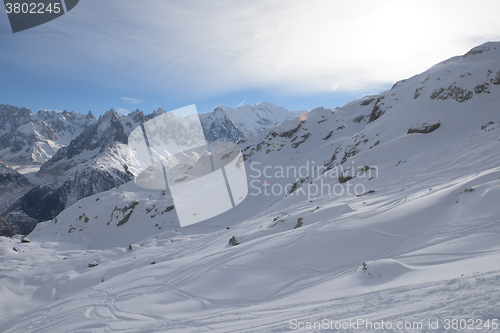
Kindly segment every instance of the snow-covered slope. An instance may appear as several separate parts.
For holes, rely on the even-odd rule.
[[[250,193],[235,209],[201,223],[181,228],[175,218],[175,209],[166,192],[141,190],[132,182],[77,202],[50,221],[39,224],[29,236],[33,243],[21,244],[19,239],[0,238],[4,289],[0,290],[4,316],[0,323],[1,331],[145,331],[286,332],[313,322],[340,323],[341,327],[315,327],[308,331],[373,331],[364,326],[342,328],[342,323],[364,319],[376,324],[391,322],[393,331],[409,331],[395,326],[399,323],[417,323],[417,331],[453,331],[446,319],[471,320],[485,330],[500,319],[500,299],[497,292],[500,275],[500,205],[500,113],[500,43],[487,43],[460,57],[452,58],[418,75],[397,83],[391,90],[352,102],[339,109],[317,108],[299,119],[291,120],[240,143],[245,155]],[[233,235],[240,244],[234,247],[227,243]],[[429,328],[429,321],[438,323],[438,329]]]

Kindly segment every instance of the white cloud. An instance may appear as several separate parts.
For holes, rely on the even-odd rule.
[[[141,100],[132,98],[124,97],[122,97],[121,100],[126,103],[134,105],[135,104],[137,104],[141,102]]]
[[[361,90],[398,80],[418,73],[444,59],[460,54],[485,41],[500,38],[500,3],[496,0],[483,0],[479,6],[464,0],[387,0],[331,1],[321,0],[297,1],[257,0],[248,2],[225,0],[213,2],[151,0],[146,2],[127,0],[88,0],[80,3],[70,13],[55,21],[51,28],[65,33],[53,34],[39,42],[38,35],[25,35],[25,47],[33,52],[21,52],[31,59],[23,59],[23,63],[39,68],[52,65],[83,75],[81,68],[96,68],[103,72],[102,80],[108,84],[127,82],[176,94],[206,95],[244,89],[266,88],[272,91],[296,93]],[[64,55],[56,60],[50,60],[55,53]],[[8,57],[8,47],[0,55]],[[136,100],[125,98],[127,103]]]

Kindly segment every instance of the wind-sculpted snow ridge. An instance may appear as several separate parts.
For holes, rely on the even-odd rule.
[[[0,239],[2,274],[0,331],[79,331],[182,332],[203,331],[226,332],[285,332],[301,328],[317,331],[362,332],[371,331],[453,331],[452,320],[465,321],[487,330],[500,320],[500,298],[498,294],[500,238],[500,116],[498,112],[500,86],[495,84],[495,76],[500,70],[499,43],[488,43],[461,57],[456,57],[435,66],[421,74],[397,83],[391,90],[357,100],[337,109],[319,108],[240,142],[248,172],[249,196],[236,208],[206,221],[182,228],[175,218],[175,206],[167,191],[140,189],[134,182],[79,200],[51,220],[37,225],[24,244],[19,237]],[[473,93],[472,98],[432,98],[433,92],[452,85]],[[475,93],[475,86],[488,83],[489,93]]]

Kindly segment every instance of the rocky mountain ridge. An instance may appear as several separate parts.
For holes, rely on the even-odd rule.
[[[23,108],[19,108],[9,105],[0,104],[0,156],[8,165],[41,165],[49,159],[61,148],[66,146],[76,137],[81,134],[86,127],[97,121],[90,111],[87,115],[64,111],[60,113],[53,111],[40,111],[34,115],[30,110]]]
[[[161,108],[151,114],[146,115],[138,109],[126,116],[121,116],[112,109],[97,119],[90,113],[86,116],[64,112],[60,114],[42,111],[31,117],[29,121],[20,125],[14,130],[4,136],[6,145],[13,142],[10,138],[25,138],[20,135],[25,127],[33,128],[38,123],[44,124],[45,127],[52,126],[50,131],[37,133],[39,140],[24,140],[23,144],[37,147],[50,141],[59,135],[57,130],[76,135],[70,142],[60,147],[40,168],[36,175],[36,180],[48,180],[41,184],[33,187],[12,205],[4,207],[2,211],[7,213],[10,222],[21,216],[38,221],[44,221],[52,218],[65,208],[82,198],[114,188],[130,181],[134,176],[134,164],[129,155],[127,146],[128,136],[134,128],[159,115],[167,113]],[[246,107],[241,110],[242,114],[238,119],[240,126],[219,108],[212,114],[200,114],[201,119],[207,140],[236,142],[252,132],[241,130],[242,122],[256,121],[246,126],[258,131],[278,124],[280,120],[294,117],[297,113],[265,103],[266,113],[252,116],[254,112],[262,112],[262,107]],[[66,120],[73,124],[82,119],[86,121],[80,132],[62,121]],[[19,109],[9,106],[4,108],[7,111],[21,113],[27,117],[31,113],[26,109]],[[16,122],[4,127],[8,129],[14,127]],[[231,109],[234,115],[239,113],[238,109]],[[19,161],[15,159],[9,162]]]

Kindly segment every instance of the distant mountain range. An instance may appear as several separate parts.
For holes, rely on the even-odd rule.
[[[29,109],[0,104],[0,157],[4,161],[0,171],[3,182],[0,186],[10,189],[0,194],[0,214],[4,213],[3,217],[4,225],[9,221],[9,226],[0,230],[0,235],[30,231],[37,222],[51,219],[66,207],[82,198],[114,188],[131,180],[134,175],[134,168],[129,159],[127,147],[128,134],[142,123],[167,112],[161,108],[149,115],[137,110],[125,116],[121,116],[113,110],[108,111],[97,120],[90,111],[87,115],[70,112],[40,111],[34,115]],[[247,105],[237,109],[223,107],[219,107],[212,113],[201,114],[200,118],[207,140],[237,142],[302,114],[307,111],[292,111],[266,103],[260,103],[254,106]],[[25,226],[20,229],[16,227],[16,220],[22,220],[21,224]]]
[[[54,111],[40,111],[34,115],[30,110],[23,108],[19,108],[9,105],[0,104],[0,157],[7,163],[17,165],[42,164],[48,160],[61,148],[68,145],[72,140],[82,133],[85,127],[96,122],[95,118],[91,113],[84,115],[65,111],[61,113],[57,113]]]

